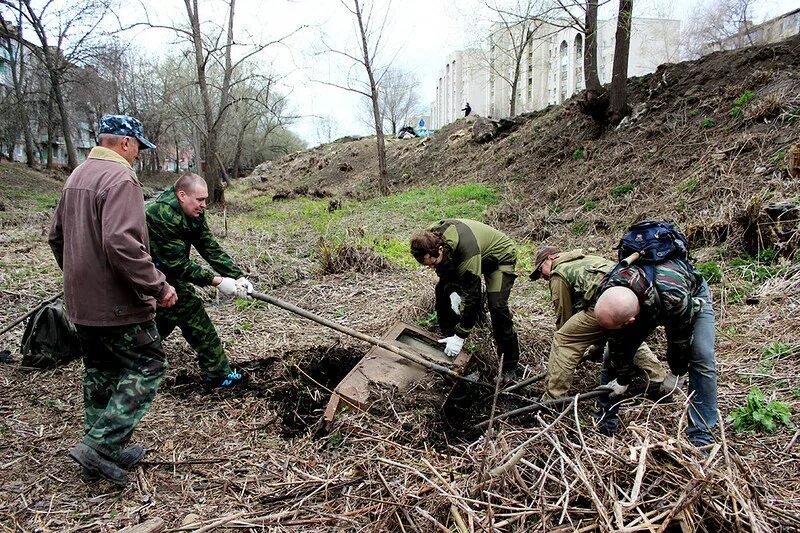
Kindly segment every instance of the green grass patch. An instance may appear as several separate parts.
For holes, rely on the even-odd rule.
[[[693,109],[688,112],[688,116],[691,118],[693,118],[699,115],[700,111],[696,109]]]
[[[800,346],[793,345],[780,342],[773,342],[762,349],[762,353],[757,372],[764,374],[771,374],[778,360],[789,356],[798,353]]]
[[[583,202],[582,206],[585,212],[590,212],[597,208],[598,204],[597,200],[591,199],[585,199]]]
[[[631,183],[627,183],[614,187],[611,192],[613,196],[617,197],[621,197],[634,190],[635,189],[635,185]]]
[[[794,428],[791,418],[791,409],[786,403],[775,400],[768,402],[759,388],[755,387],[750,390],[745,405],[738,407],[731,411],[726,420],[733,423],[735,432],[755,433],[759,432],[768,433],[773,432],[781,425],[790,428]]]
[[[707,119],[703,119],[700,123],[700,128],[702,129],[706,129],[710,128],[714,126],[714,120],[710,118],[705,118]]]
[[[30,199],[34,201],[37,208],[41,210],[45,210],[54,209],[58,203],[60,199],[60,193],[35,193],[30,195]]]
[[[573,152],[572,157],[573,160],[581,160],[585,158],[585,152],[583,148],[578,148]]]
[[[755,93],[750,90],[745,90],[741,96],[734,100],[734,107],[730,110],[728,114],[733,118],[737,118],[743,115],[743,108],[755,97]]]
[[[313,242],[322,237],[333,246],[346,242],[351,245],[368,247],[395,264],[404,268],[415,268],[419,266],[409,253],[408,240],[413,231],[424,229],[439,220],[446,218],[466,218],[482,221],[486,210],[500,201],[495,188],[488,185],[472,183],[449,187],[431,187],[411,190],[403,193],[370,199],[362,202],[350,201],[342,202],[342,208],[328,212],[329,199],[298,198],[280,202],[272,202],[270,197],[264,196],[250,200],[250,204],[256,208],[242,215],[245,224],[265,232],[289,234],[299,242]]]

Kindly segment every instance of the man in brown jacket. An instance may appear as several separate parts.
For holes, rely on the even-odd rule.
[[[149,254],[142,188],[132,167],[142,149],[156,147],[143,136],[142,124],[137,119],[122,115],[106,115],[101,118],[99,146],[93,148],[86,161],[75,169],[66,182],[51,225],[49,242],[64,278],[64,298],[70,320],[75,324],[82,348],[84,367],[84,437],[70,452],[70,457],[83,466],[85,480],[102,477],[120,486],[127,484],[127,469],[140,461],[146,451],[140,445],[123,448],[144,414],[148,411],[167,366],[154,319],[156,306],[169,307],[178,300],[175,291],[155,267]]]

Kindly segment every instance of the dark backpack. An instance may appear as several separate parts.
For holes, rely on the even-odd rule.
[[[653,284],[655,280],[655,265],[668,260],[681,260],[689,270],[693,272],[693,268],[689,262],[688,247],[688,239],[673,224],[663,221],[644,221],[633,224],[624,234],[617,247],[618,253],[618,263],[607,276],[609,276],[624,267],[635,264],[641,267],[649,283]]]
[[[654,265],[670,259],[679,259],[688,262],[688,240],[673,224],[662,221],[643,221],[632,225],[624,234],[618,246],[618,261],[622,263],[629,259],[632,254],[636,253],[640,256],[632,261],[642,265]]]
[[[46,368],[65,363],[80,356],[81,352],[76,329],[67,316],[61,300],[56,300],[41,307],[27,323],[22,339],[20,351],[23,355],[21,366],[40,368]]]

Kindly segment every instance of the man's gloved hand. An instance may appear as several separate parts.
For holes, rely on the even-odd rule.
[[[251,282],[245,277],[241,277],[236,280],[236,295],[238,298],[247,299],[249,295],[253,290],[253,286]]]
[[[609,399],[615,399],[620,397],[628,390],[628,385],[623,385],[619,384],[616,379],[603,386],[610,391],[609,395]]]
[[[223,277],[221,281],[217,286],[217,288],[223,295],[228,296],[232,296],[236,295],[237,291],[236,281],[232,278],[227,277]]]
[[[666,395],[672,394],[675,391],[681,389],[684,385],[686,381],[686,375],[677,376],[671,372],[666,375],[666,376],[660,387],[661,394]]]
[[[460,316],[460,306],[462,301],[461,296],[456,292],[452,292],[449,297],[451,303],[451,307],[454,313]]]
[[[453,335],[453,336],[441,339],[438,342],[446,345],[444,351],[445,354],[450,357],[456,357],[460,352],[462,350],[465,339],[460,337],[457,335]]]

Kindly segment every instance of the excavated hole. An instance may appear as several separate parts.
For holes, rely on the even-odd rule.
[[[297,365],[288,366],[285,371],[284,380],[270,389],[269,397],[276,402],[281,420],[281,437],[288,439],[302,435],[313,429],[321,429],[321,418],[330,396],[330,393],[363,356],[365,352],[340,348],[320,347],[314,350],[286,354],[285,361],[298,361]]]

